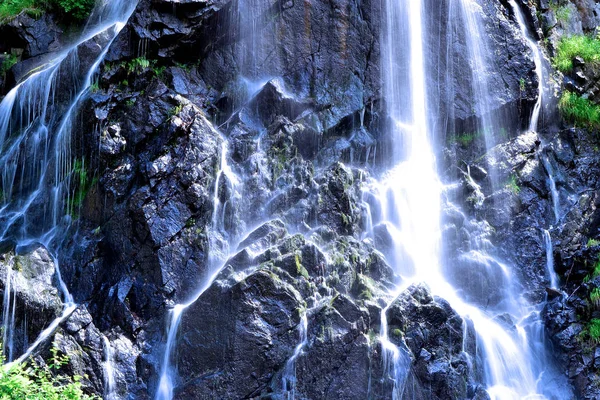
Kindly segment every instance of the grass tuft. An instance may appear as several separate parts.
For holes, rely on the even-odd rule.
[[[561,38],[558,44],[556,56],[553,61],[555,67],[565,74],[573,70],[573,58],[579,56],[583,58],[586,63],[596,63],[600,61],[600,40],[586,35],[576,35]]]
[[[569,91],[565,91],[561,97],[559,103],[559,109],[564,118],[578,127],[593,129],[600,129],[600,107],[589,100]]]

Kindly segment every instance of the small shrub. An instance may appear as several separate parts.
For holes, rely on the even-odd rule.
[[[58,374],[58,370],[68,362],[68,356],[58,356],[58,351],[54,348],[52,351],[53,357],[46,366],[40,366],[34,362],[30,364],[19,363],[0,368],[0,399],[6,400],[10,399],[15,400],[45,400],[49,399],[58,400],[91,400],[96,398],[84,394],[82,388],[80,375],[71,377]],[[3,356],[0,356],[0,363],[4,362]]]
[[[579,127],[591,129],[600,129],[600,107],[589,100],[579,96],[576,94],[565,90],[559,101],[559,110],[565,119]]]
[[[589,36],[581,35],[576,35],[574,36],[564,37],[559,40],[556,57],[554,58],[553,62],[556,68],[563,72],[570,72],[573,68],[573,58],[580,56],[587,62],[595,63],[600,61],[600,40]]]

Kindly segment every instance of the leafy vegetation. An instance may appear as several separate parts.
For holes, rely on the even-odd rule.
[[[61,11],[77,20],[83,20],[87,18],[91,12],[95,4],[95,0],[51,0],[51,3],[54,3]]]
[[[561,97],[559,104],[559,109],[564,118],[568,121],[575,124],[576,126],[591,129],[600,129],[600,107],[589,100],[569,91],[565,91]]]
[[[52,358],[46,366],[40,366],[34,362],[30,364],[20,363],[6,365],[0,369],[0,399],[5,400],[90,400],[97,399],[84,394],[81,383],[81,376],[75,376],[71,377],[58,374],[60,368],[68,362],[68,356],[59,356],[57,349],[52,349]],[[0,362],[4,362],[3,356],[0,356]]]
[[[558,44],[556,56],[553,61],[556,68],[563,72],[570,72],[573,68],[573,58],[579,56],[583,58],[585,62],[596,63],[600,61],[600,40],[591,36],[581,35],[575,35],[561,38]]]
[[[594,247],[600,245],[600,240],[595,240],[597,239],[590,238],[588,241],[586,246],[589,247]]]
[[[85,20],[91,12],[95,4],[95,0],[2,0],[0,3],[0,21],[5,21],[11,19],[24,12],[33,17],[38,18],[48,11],[56,11],[71,19],[79,21]]]
[[[0,65],[0,75],[5,75],[8,70],[17,63],[17,56],[13,54],[9,55],[8,55]]]

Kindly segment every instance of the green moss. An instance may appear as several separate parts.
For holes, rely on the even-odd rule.
[[[364,300],[371,300],[373,299],[373,295],[369,288],[364,288],[359,295],[359,299]]]
[[[308,272],[304,267],[301,262],[300,254],[296,253],[295,256],[296,271],[299,276],[303,276],[304,278],[308,280],[309,276]]]
[[[587,328],[588,333],[590,338],[594,343],[599,344],[600,344],[600,319],[594,319],[591,320]]]
[[[558,106],[561,113],[566,120],[572,123],[576,126],[591,129],[600,129],[600,107],[589,100],[569,91],[565,91],[561,97]]]
[[[400,329],[396,328],[392,330],[392,335],[399,338],[403,336],[402,331]]]
[[[553,60],[554,67],[563,72],[570,72],[573,68],[573,59],[577,56],[582,57],[586,63],[597,63],[600,59],[600,40],[590,36],[582,35],[573,35],[575,36],[564,37],[559,40],[556,56]]]

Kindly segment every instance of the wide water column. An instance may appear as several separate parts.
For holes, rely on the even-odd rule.
[[[438,68],[449,67],[441,62],[445,57],[424,50],[435,48],[434,43],[441,42],[442,30],[425,22],[424,2],[409,0],[400,1],[386,0],[383,17],[382,48],[383,91],[389,123],[389,130],[393,143],[392,168],[382,180],[379,190],[383,217],[393,237],[396,250],[391,262],[402,281],[392,295],[388,308],[402,290],[412,283],[425,282],[434,294],[446,299],[461,316],[472,321],[477,337],[479,352],[469,356],[485,370],[483,384],[493,399],[545,398],[538,389],[537,380],[542,372],[536,360],[539,355],[535,351],[537,339],[528,337],[525,329],[517,321],[527,321],[531,306],[523,303],[517,290],[518,284],[508,267],[504,301],[517,326],[517,333],[494,318],[508,310],[491,308],[483,310],[467,302],[447,280],[442,271],[439,253],[442,185],[438,177],[430,123],[436,120],[436,112],[429,102],[433,96],[429,91],[433,86],[426,81],[431,76],[435,79],[445,75]],[[408,374],[399,370],[407,368],[406,357],[399,356],[402,351],[389,343],[385,313],[387,308],[383,311],[381,341],[387,368],[391,358],[394,362],[394,371],[388,375],[394,380],[394,398],[402,398],[404,382],[399,381]],[[459,75],[469,71],[447,70],[446,83],[451,82]],[[484,41],[486,36],[481,33],[470,41]],[[467,44],[484,49],[482,42]],[[457,5],[452,0],[445,4],[449,8]],[[451,109],[454,104],[446,104],[444,108]],[[467,28],[465,35],[473,33]]]

